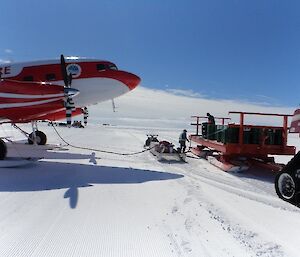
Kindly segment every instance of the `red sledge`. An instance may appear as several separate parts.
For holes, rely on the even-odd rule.
[[[190,136],[190,141],[197,143],[197,146],[191,149],[192,152],[198,156],[206,158],[213,164],[225,171],[238,171],[243,170],[252,165],[257,165],[274,170],[279,170],[283,167],[275,163],[273,158],[268,155],[295,155],[295,146],[287,146],[288,122],[288,117],[292,115],[281,114],[255,113],[247,112],[229,112],[229,114],[240,114],[240,120],[239,124],[232,124],[224,125],[224,121],[229,118],[218,118],[222,120],[222,125],[209,124],[205,122],[200,124],[200,116],[192,116],[197,118],[197,122],[190,125],[196,125],[196,134]],[[244,124],[244,119],[245,115],[275,116],[283,117],[283,126],[270,126],[248,125]],[[202,134],[199,133],[200,127]]]

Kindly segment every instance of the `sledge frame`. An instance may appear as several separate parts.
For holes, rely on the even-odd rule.
[[[175,151],[171,153],[162,153],[155,150],[155,146],[159,144],[158,142],[151,142],[149,147],[151,154],[152,154],[159,160],[157,161],[161,161],[174,162],[172,161],[179,162],[186,162],[186,154],[184,153],[179,153]]]
[[[199,122],[200,116],[192,116],[192,118],[197,118],[197,122],[190,125],[196,125],[196,134],[189,137],[192,142],[197,143],[197,147],[190,148],[192,153],[200,157],[205,158],[214,165],[225,171],[241,171],[246,169],[251,166],[258,166],[276,171],[280,171],[283,165],[275,163],[274,158],[268,156],[271,155],[294,155],[296,150],[294,146],[287,146],[288,124],[288,117],[293,115],[281,114],[258,113],[246,112],[229,112],[229,114],[240,114],[240,120],[239,124],[229,124],[228,127],[232,127],[239,128],[239,138],[238,143],[224,143],[204,138],[199,133],[199,127],[203,124]],[[245,129],[255,128],[262,129],[262,131],[269,130],[274,130],[278,129],[282,130],[282,144],[278,145],[265,143],[266,137],[262,135],[258,144],[251,144],[244,143],[244,133]],[[245,115],[279,116],[284,118],[282,127],[274,126],[266,126],[244,125],[244,119]],[[224,117],[221,124],[224,125]]]

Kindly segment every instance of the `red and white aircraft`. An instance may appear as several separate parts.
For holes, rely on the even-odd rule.
[[[86,107],[100,102],[113,99],[137,87],[140,82],[140,78],[134,74],[124,71],[119,70],[114,63],[95,59],[89,59],[74,57],[68,57],[64,58],[61,54],[61,59],[54,60],[4,64],[0,65],[0,123],[13,123],[11,124],[33,122],[33,133],[27,134],[29,143],[46,144],[46,135],[42,132],[37,130],[36,125],[36,120],[47,120],[52,121],[66,118],[69,126],[71,123],[71,116],[82,114],[87,112]],[[0,142],[0,160],[6,157],[6,146],[2,139]],[[72,98],[76,96],[73,102]]]

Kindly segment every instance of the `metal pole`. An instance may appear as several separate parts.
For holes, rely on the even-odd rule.
[[[288,117],[286,114],[283,118],[283,135],[282,133],[283,141],[283,146],[286,147],[287,145],[287,138],[288,122]]]
[[[244,121],[244,113],[240,113],[240,124],[239,139],[239,144],[242,145],[243,143],[243,137]]]
[[[33,138],[32,138],[34,146],[35,145],[37,145],[37,143],[36,130],[34,125],[35,123],[35,121],[32,121],[31,124],[32,124]]]

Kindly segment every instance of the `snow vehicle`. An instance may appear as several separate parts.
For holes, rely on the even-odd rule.
[[[175,149],[173,144],[167,141],[160,141],[157,139],[158,135],[147,135],[147,139],[145,143],[144,147],[149,149],[149,150],[153,155],[157,157],[158,161],[183,161],[185,162],[186,157],[186,153],[179,153],[181,152],[177,150],[179,149]]]
[[[300,201],[300,150],[282,169],[277,175],[275,179],[275,189],[278,196],[282,199],[295,205],[299,205]],[[297,109],[294,113],[290,129],[290,133],[300,133],[300,109]]]
[[[151,145],[154,146],[154,144],[159,142],[158,138],[157,140],[158,135],[154,135],[151,134],[147,135],[147,140],[146,140],[144,145],[145,149],[147,147],[151,147]]]
[[[282,199],[293,204],[298,204],[300,199],[299,197],[300,189],[300,150],[283,168],[277,175],[275,179],[275,189],[278,196]]]

